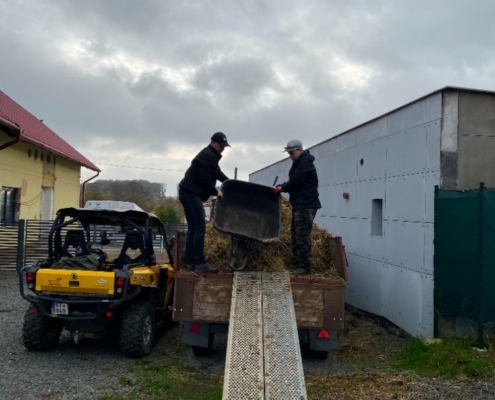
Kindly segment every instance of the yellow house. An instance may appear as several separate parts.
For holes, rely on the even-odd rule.
[[[53,220],[55,211],[63,207],[78,207],[80,202],[80,188],[81,166],[99,173],[100,169],[76,150],[37,118],[6,95],[0,90],[0,224],[15,223],[18,219]]]

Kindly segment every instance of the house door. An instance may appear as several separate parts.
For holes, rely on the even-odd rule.
[[[41,207],[40,220],[52,220],[53,218],[53,188],[45,187],[42,188],[41,201]]]

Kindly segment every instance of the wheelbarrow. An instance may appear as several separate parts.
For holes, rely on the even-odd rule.
[[[255,243],[267,243],[276,242],[280,239],[281,229],[281,198],[280,194],[275,195],[271,186],[267,186],[239,180],[226,180],[221,187],[224,196],[216,201],[214,206],[213,223],[216,229],[231,236],[231,242],[228,266],[234,271],[243,270],[246,265],[248,257]]]

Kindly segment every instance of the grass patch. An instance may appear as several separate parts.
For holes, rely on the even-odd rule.
[[[495,359],[492,351],[482,352],[473,349],[474,345],[472,340],[464,338],[456,339],[445,339],[438,343],[427,345],[419,338],[415,338],[407,341],[401,351],[394,355],[391,359],[392,365],[398,369],[412,371],[420,375],[432,377],[454,377],[463,375],[469,377],[478,378],[487,377],[493,370]]]
[[[137,392],[145,394],[150,400],[158,399],[165,400],[214,400],[221,399],[222,395],[222,377],[218,377],[199,373],[186,371],[177,360],[171,360],[164,363],[159,363],[148,360],[143,360],[138,362],[132,370],[137,379],[136,384],[136,388],[131,391],[130,397]]]
[[[100,395],[99,400],[221,400],[222,394],[223,374],[214,374],[202,369],[197,372],[189,368],[186,361],[191,349],[182,343],[180,325],[176,325],[171,329],[162,332],[162,337],[155,347],[151,355],[143,359],[136,360],[127,366],[127,373],[116,377],[116,383],[111,391]]]

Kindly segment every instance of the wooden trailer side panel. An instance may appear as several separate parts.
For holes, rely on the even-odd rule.
[[[344,302],[345,282],[347,278],[347,261],[341,237],[335,236],[331,238],[332,255],[335,267],[341,276],[341,279],[334,279],[298,277],[291,278],[292,293],[298,328],[323,328],[330,331],[340,331],[344,329]],[[190,321],[224,323],[229,324],[233,279],[233,274],[209,274],[201,276],[195,273],[176,271],[175,276],[176,285],[175,289],[173,320],[178,321]]]
[[[232,275],[225,274],[218,278],[211,277],[206,278],[190,273],[178,272],[176,276],[176,286],[173,319],[177,321],[196,321],[200,322],[229,323],[232,292]],[[344,330],[344,286],[337,281],[324,280],[320,283],[310,283],[300,278],[294,278],[292,284],[292,293],[297,324],[301,328],[322,328],[333,331]]]
[[[298,327],[316,328],[323,326],[324,316],[324,299],[322,287],[319,285],[310,285],[306,283],[292,283],[292,294],[297,323]]]
[[[309,283],[301,278],[292,278],[292,291],[297,324],[299,328],[323,328],[327,330],[339,331],[344,329],[344,292],[345,288],[341,282],[330,280],[318,280],[317,283]]]
[[[194,288],[197,278],[192,274],[187,274],[179,272],[176,272],[174,276],[175,280],[174,299],[173,320],[178,321],[193,321],[192,314],[194,296],[192,295],[194,292]]]
[[[188,321],[209,322],[224,323],[228,324],[230,316],[230,309],[232,293],[233,274],[224,274],[208,275],[205,277],[192,273],[184,272],[176,272],[175,277],[176,284],[175,289],[173,317],[173,321]]]
[[[220,279],[213,279],[198,279],[194,288],[194,297],[192,314],[193,320],[207,322],[228,323],[230,318],[230,312],[232,293],[232,288],[233,284],[232,280]]]
[[[324,305],[323,328],[329,331],[340,331],[344,330],[345,312],[345,304],[344,297],[345,287],[342,285],[324,286]]]

